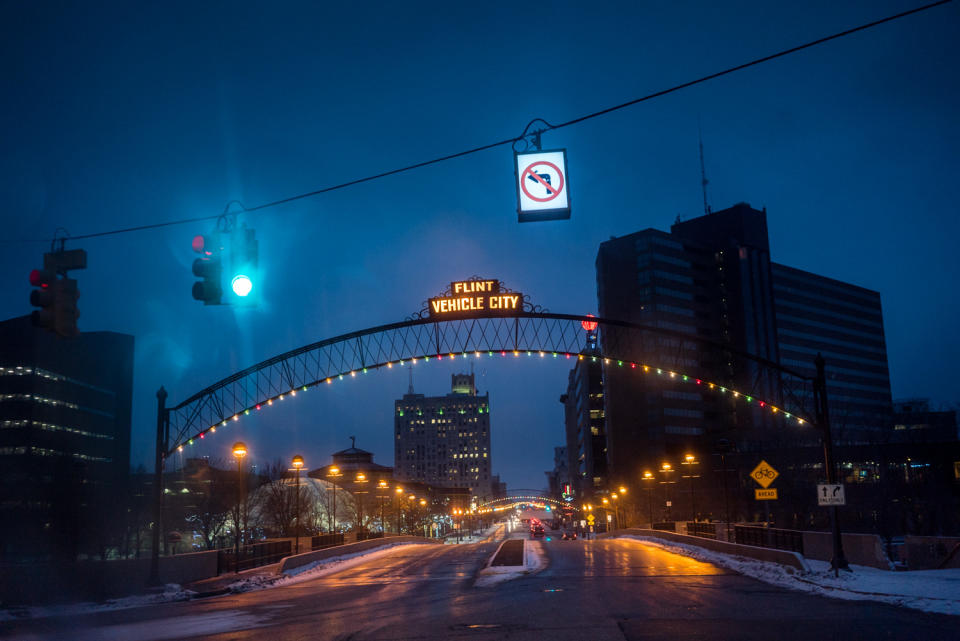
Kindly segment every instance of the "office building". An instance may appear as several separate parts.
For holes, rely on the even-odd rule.
[[[567,391],[559,398],[564,407],[566,446],[566,470],[573,488],[573,495],[579,498],[587,498],[607,486],[608,434],[606,430],[602,361],[598,356],[596,326],[585,330],[585,348],[580,352],[585,358],[577,360],[568,375]]]
[[[602,243],[596,259],[599,316],[645,325],[659,331],[604,329],[602,353],[639,361],[677,373],[677,377],[637,375],[636,371],[603,367],[603,385],[609,471],[612,481],[635,479],[639,466],[656,466],[663,457],[677,458],[686,450],[709,451],[716,440],[727,437],[741,450],[815,443],[820,436],[807,425],[789,424],[754,405],[682,383],[680,374],[710,381],[809,415],[813,415],[811,385],[782,375],[741,356],[745,353],[779,364],[805,376],[813,376],[815,355],[821,353],[826,358],[831,419],[838,441],[854,443],[875,438],[890,426],[891,399],[879,293],[860,287],[771,262],[765,212],[743,204],[673,225],[669,233],[651,228]]]
[[[488,500],[493,496],[489,402],[489,394],[478,395],[472,374],[454,374],[452,378],[451,392],[444,396],[430,397],[415,393],[411,385],[408,393],[395,402],[395,456],[394,475],[397,480],[422,482],[439,487],[467,487],[479,500]]]
[[[129,468],[134,337],[112,332],[87,332],[67,340],[33,327],[29,315],[0,322],[0,482],[0,558],[7,560],[39,559],[54,556],[65,559],[115,546],[114,538],[123,533],[121,509]]]

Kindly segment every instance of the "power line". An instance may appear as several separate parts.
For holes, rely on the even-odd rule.
[[[656,98],[782,57],[837,39],[952,2],[954,0],[940,0],[824,37],[711,74],[613,106],[554,125],[544,122],[546,128],[532,133],[537,136],[544,132],[574,125]],[[232,213],[255,212],[367,182],[473,154],[520,141],[526,136],[526,131],[521,136],[506,139],[391,170],[250,207],[242,207],[242,211]],[[144,225],[69,237],[70,241],[113,235],[218,219],[224,214],[219,214]],[[21,242],[49,242],[36,240],[20,241]]]

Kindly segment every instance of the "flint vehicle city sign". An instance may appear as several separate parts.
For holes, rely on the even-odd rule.
[[[429,315],[435,317],[467,316],[473,313],[501,313],[508,314],[521,310],[523,306],[523,296],[520,292],[503,291],[499,280],[483,280],[455,281],[450,284],[449,294],[429,299],[428,303]]]

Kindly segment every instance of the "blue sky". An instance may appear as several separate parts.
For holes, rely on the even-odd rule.
[[[960,354],[957,331],[957,181],[960,143],[957,21],[960,5],[948,5],[544,136],[545,148],[567,148],[573,215],[570,221],[517,225],[511,151],[504,147],[249,215],[260,242],[264,302],[256,311],[205,307],[191,299],[191,238],[210,229],[204,222],[67,244],[88,250],[89,268],[78,273],[82,329],[126,332],[137,336],[132,461],[152,463],[154,392],[162,383],[175,402],[242,367],[327,336],[402,319],[455,279],[476,275],[499,279],[556,312],[596,312],[594,257],[602,240],[702,213],[696,123],[702,126],[711,204],[715,210],[742,201],[767,209],[773,260],[881,292],[894,397],[923,396],[942,404],[960,401],[952,369]],[[823,2],[791,4],[757,2],[553,3],[532,9],[513,3],[369,3],[353,6],[300,3],[6,3],[1,7],[0,198],[3,219],[0,318],[30,313],[28,271],[39,265],[46,243],[58,226],[75,235],[217,213],[233,198],[251,206],[518,135],[529,120],[563,121],[917,5],[907,2]],[[406,374],[391,369],[248,423],[196,453],[222,458],[236,435],[260,461],[302,453],[310,466],[322,464],[353,435],[383,463],[392,463],[392,400],[407,390]],[[513,487],[541,487],[562,433],[563,366],[488,364],[477,370],[480,389],[491,392],[494,466]],[[450,364],[417,371],[416,390],[431,394],[448,390]]]

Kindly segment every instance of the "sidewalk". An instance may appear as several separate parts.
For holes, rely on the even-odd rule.
[[[773,585],[834,598],[850,600],[872,600],[929,612],[954,615],[960,615],[960,569],[901,571],[884,570],[851,564],[851,572],[841,571],[836,578],[828,562],[806,559],[810,571],[802,572],[778,564],[710,550],[695,545],[636,535],[622,535],[614,538],[630,539],[668,551],[718,565]]]

